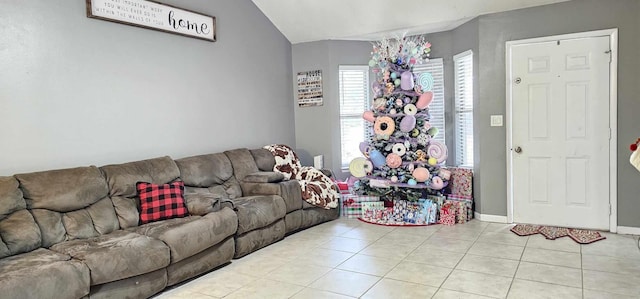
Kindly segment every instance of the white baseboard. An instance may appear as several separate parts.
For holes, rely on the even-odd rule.
[[[631,227],[621,226],[617,226],[617,233],[620,234],[636,235],[640,235],[640,227]]]
[[[503,223],[508,223],[507,218],[507,216],[491,215],[485,214],[481,214],[477,212],[474,212],[474,217],[479,220],[482,221],[490,222]]]

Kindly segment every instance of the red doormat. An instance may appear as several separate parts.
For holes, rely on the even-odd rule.
[[[576,242],[580,244],[589,244],[606,238],[596,231],[548,226],[544,226],[528,224],[518,224],[511,228],[512,232],[520,236],[526,236],[540,233],[548,239],[552,240],[563,237],[568,236]]]

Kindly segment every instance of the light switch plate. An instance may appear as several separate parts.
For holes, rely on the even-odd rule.
[[[491,120],[490,124],[492,127],[497,126],[503,126],[503,115],[491,115]]]

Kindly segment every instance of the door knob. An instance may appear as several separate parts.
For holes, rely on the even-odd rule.
[[[522,152],[522,148],[519,146],[517,146],[514,150],[515,152],[519,154],[520,153]]]

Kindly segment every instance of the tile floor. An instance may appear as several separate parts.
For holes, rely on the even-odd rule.
[[[488,298],[586,298],[640,298],[640,251],[637,246],[637,236],[605,234],[608,239],[587,245],[580,245],[568,238],[550,241],[539,235],[520,237],[508,231],[512,225],[475,221],[454,226],[402,227],[389,227],[373,225],[350,219],[338,219],[289,236],[284,240],[253,253],[222,268],[159,294],[157,299],[182,298],[194,299],[229,298]]]

